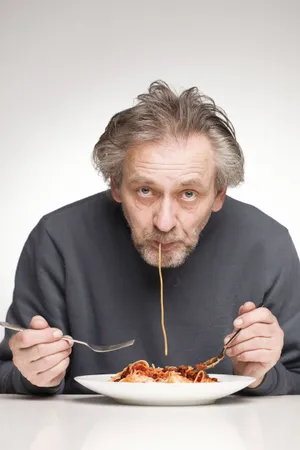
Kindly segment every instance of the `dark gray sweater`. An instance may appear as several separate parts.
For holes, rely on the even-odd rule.
[[[160,319],[159,278],[157,269],[146,264],[134,248],[129,230],[120,207],[104,192],[62,208],[44,217],[31,233],[22,252],[17,269],[13,301],[7,316],[8,321],[28,327],[32,316],[38,314],[44,316],[51,326],[59,327],[63,332],[81,340],[93,343],[111,344],[135,338],[137,342],[132,347],[111,353],[97,354],[80,345],[74,345],[70,365],[64,382],[56,389],[43,389],[32,386],[13,365],[8,343],[11,332],[7,332],[0,346],[0,393],[81,393],[89,392],[73,380],[75,376],[87,374],[115,373],[136,360],[143,359],[158,366],[188,364],[193,365],[220,353],[225,335],[230,333],[239,308],[246,301],[254,301],[257,305],[263,300],[277,318],[285,333],[285,344],[280,362],[268,373],[262,385],[255,389],[245,389],[244,394],[257,395],[300,394],[300,267],[297,253],[287,230],[257,209],[227,197],[223,209],[212,215],[194,252],[182,267],[163,270],[166,327],[169,343],[169,356],[165,358]],[[215,369],[216,373],[232,373],[231,360],[227,357]]]

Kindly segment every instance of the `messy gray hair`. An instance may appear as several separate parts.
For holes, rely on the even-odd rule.
[[[209,97],[200,92],[196,86],[184,91],[179,95],[173,92],[165,82],[159,80],[152,83],[147,92],[138,96],[136,105],[130,108],[117,113],[112,117],[103,133],[94,147],[93,158],[95,167],[102,175],[105,181],[111,182],[112,178],[118,187],[122,181],[123,163],[126,152],[129,148],[144,142],[160,142],[166,138],[173,137],[187,137],[193,134],[205,135],[211,142],[214,150],[216,169],[216,189],[238,186],[244,179],[244,160],[243,153],[236,139],[235,131],[225,112]]]

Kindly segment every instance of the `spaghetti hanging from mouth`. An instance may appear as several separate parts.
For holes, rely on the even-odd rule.
[[[151,382],[158,383],[213,383],[218,382],[217,378],[208,375],[203,364],[196,364],[196,367],[182,365],[177,367],[173,366],[168,366],[161,368],[154,365],[150,366],[148,362],[144,360],[140,360],[126,366],[122,371],[111,377],[111,381],[115,382],[136,383],[147,383]],[[160,282],[160,293],[161,315],[161,324],[164,340],[164,345],[165,355],[168,356],[168,344],[166,331],[164,321],[164,305],[162,267],[161,243],[159,243],[158,262],[158,266]]]
[[[164,341],[164,352],[166,357],[168,354],[168,342],[167,337],[164,320],[164,308],[163,287],[163,280],[161,266],[162,261],[161,260],[161,243],[159,243],[158,265],[158,266],[160,281],[160,294],[161,314],[161,324]]]

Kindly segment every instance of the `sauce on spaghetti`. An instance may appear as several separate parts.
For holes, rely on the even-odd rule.
[[[201,368],[201,365],[196,365],[196,367],[188,366],[156,368],[154,365],[150,366],[147,361],[141,360],[128,365],[125,369],[114,376],[111,377],[113,382],[149,383],[150,382],[173,383],[209,383],[218,382],[217,378],[210,377],[205,370]]]

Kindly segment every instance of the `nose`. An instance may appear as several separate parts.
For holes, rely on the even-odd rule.
[[[171,200],[166,198],[162,200],[159,206],[159,208],[154,217],[154,224],[158,230],[159,229],[162,232],[166,233],[170,231],[175,227],[176,223],[176,219]]]

